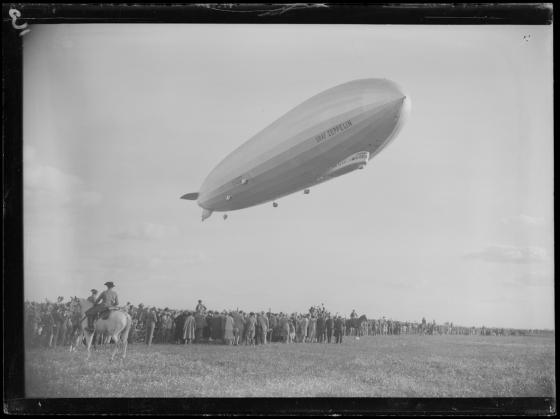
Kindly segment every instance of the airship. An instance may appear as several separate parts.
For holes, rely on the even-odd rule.
[[[279,198],[298,192],[309,193],[311,187],[359,169],[363,169],[371,159],[387,146],[397,135],[404,123],[410,110],[410,99],[395,82],[385,79],[359,79],[335,86],[315,95],[289,111],[256,134],[224,158],[207,176],[198,191],[182,195],[182,199],[195,200],[202,209],[202,222],[214,212],[228,212],[270,202],[276,207]]]

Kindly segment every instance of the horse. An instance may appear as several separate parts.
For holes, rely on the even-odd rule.
[[[365,315],[361,315],[359,318],[355,318],[347,319],[346,322],[346,326],[349,331],[349,335],[352,336],[354,335],[353,331],[355,331],[355,335],[358,336],[363,336],[364,332],[363,327],[368,324],[367,323],[367,318]]]
[[[98,335],[105,334],[109,342],[111,339],[116,343],[110,359],[113,360],[119,348],[120,343],[123,350],[122,359],[125,360],[128,341],[128,335],[130,331],[132,323],[132,318],[127,312],[118,310],[111,310],[106,319],[100,318],[94,322],[94,333],[87,331],[87,322],[86,311],[93,307],[93,303],[84,298],[76,298],[73,302],[74,307],[79,307],[81,315],[81,332],[74,343],[76,347],[85,337],[87,350],[87,359],[89,359],[91,352],[91,347],[94,336],[97,332]]]

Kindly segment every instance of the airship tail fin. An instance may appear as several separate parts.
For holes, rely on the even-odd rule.
[[[188,193],[182,196],[181,195],[181,199],[190,200],[197,200],[199,196],[199,194],[198,192],[194,192],[192,193]]]
[[[204,209],[203,208],[202,217],[202,221],[203,221],[212,215],[213,211],[212,210]]]

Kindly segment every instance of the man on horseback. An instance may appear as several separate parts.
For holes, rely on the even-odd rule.
[[[353,309],[351,315],[350,313],[350,318],[353,319],[357,318],[358,316],[356,312],[355,313],[355,309]]]
[[[95,304],[95,302],[97,298],[98,291],[95,289],[91,289],[91,291],[89,291],[93,294],[87,298],[87,302],[88,301]]]
[[[107,310],[112,307],[118,306],[118,297],[116,292],[112,289],[115,285],[111,282],[107,282],[103,285],[107,286],[107,289],[100,294],[94,301],[94,306],[89,309],[85,313],[88,319],[88,326],[87,328],[88,332],[93,333],[94,329],[94,321],[97,314]],[[93,290],[92,291],[92,297],[93,295]]]
[[[202,300],[198,300],[198,303],[195,310],[197,314],[202,315],[204,315],[206,312],[207,308],[203,305]]]

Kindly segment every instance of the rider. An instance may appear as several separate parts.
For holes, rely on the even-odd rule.
[[[98,291],[95,289],[91,289],[90,293],[91,292],[92,293],[91,296],[88,297],[87,300],[88,301],[95,304],[95,302],[97,298]]]
[[[111,289],[115,287],[114,283],[109,281],[104,284],[108,288],[100,294],[94,302],[94,306],[87,310],[85,314],[88,318],[88,330],[90,333],[94,331],[94,326],[93,324],[95,316],[99,313],[106,310],[111,307],[118,306],[118,296],[116,292]]]
[[[355,309],[353,309],[351,315],[350,313],[350,318],[353,319],[358,317],[357,312],[356,314]]]
[[[206,308],[202,303],[202,300],[198,300],[198,303],[196,307],[196,312],[199,314],[203,314],[205,313],[207,309]]]

